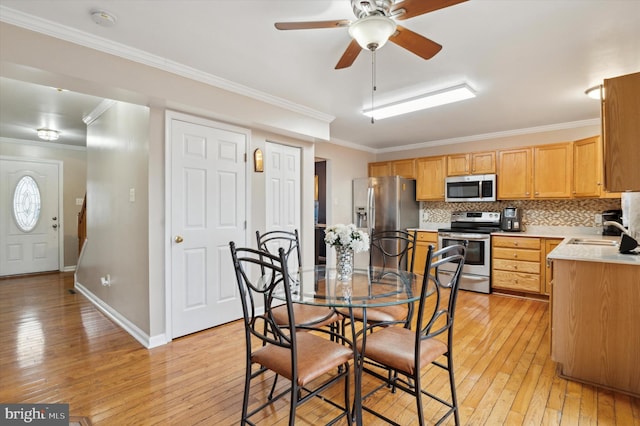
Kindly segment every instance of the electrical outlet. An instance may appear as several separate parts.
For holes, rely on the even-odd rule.
[[[598,213],[594,214],[594,224],[597,226],[602,225],[603,221],[602,214]]]
[[[109,286],[111,285],[110,274],[106,274],[108,275],[101,277],[101,282],[102,286]]]

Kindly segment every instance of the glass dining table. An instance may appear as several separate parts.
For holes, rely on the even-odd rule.
[[[406,304],[419,300],[423,283],[423,275],[401,270],[377,267],[369,267],[365,269],[354,269],[351,279],[345,281],[337,280],[336,269],[317,264],[313,269],[302,269],[292,274],[291,282],[292,302],[310,305],[338,308],[346,308],[349,312],[354,355],[354,416],[356,425],[362,425],[362,387],[361,387],[364,358],[361,353],[366,351],[366,341],[367,327],[366,312],[367,308]],[[362,320],[355,322],[353,313],[353,309],[361,309]],[[362,341],[361,351],[355,343],[359,337]],[[427,289],[429,294],[436,290]],[[355,325],[361,323],[361,328]]]

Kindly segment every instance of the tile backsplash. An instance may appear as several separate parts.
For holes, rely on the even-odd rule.
[[[523,221],[525,225],[536,226],[571,226],[594,227],[598,226],[595,221],[595,215],[611,209],[621,209],[620,199],[581,199],[579,200],[530,200],[502,201],[486,203],[458,203],[436,202],[420,202],[421,214],[420,223],[432,222],[443,223],[450,223],[451,211],[477,211],[500,212],[506,207],[520,207],[523,211]]]

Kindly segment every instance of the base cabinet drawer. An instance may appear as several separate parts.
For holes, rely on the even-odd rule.
[[[492,276],[492,287],[510,290],[540,293],[540,275],[534,274],[520,273],[498,270],[494,270]]]
[[[531,262],[519,261],[500,259],[494,259],[493,268],[496,270],[501,270],[506,271],[526,273],[535,274],[540,274],[540,270],[541,266],[539,262]]]
[[[514,249],[510,248],[494,247],[493,251],[493,255],[494,259],[498,258],[500,259],[517,260],[521,261],[538,262],[540,261],[540,251],[536,250]]]

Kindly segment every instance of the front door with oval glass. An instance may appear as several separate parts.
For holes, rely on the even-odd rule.
[[[4,159],[0,159],[0,198],[1,202],[0,213],[0,276],[59,270],[59,233],[62,232],[59,211],[59,163]]]

